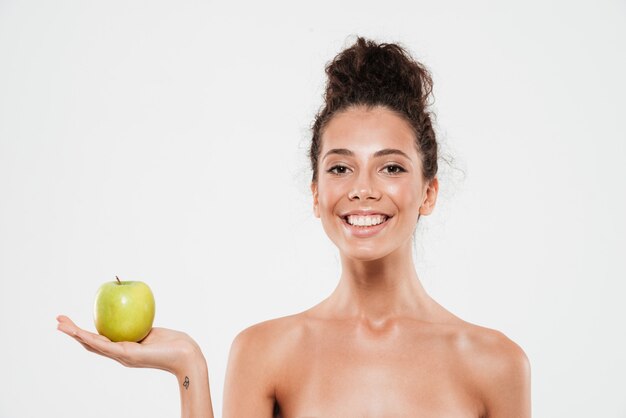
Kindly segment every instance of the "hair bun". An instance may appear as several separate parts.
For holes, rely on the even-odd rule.
[[[328,78],[324,95],[324,105],[318,113],[312,126],[313,136],[309,154],[313,175],[312,182],[317,181],[318,156],[321,151],[321,136],[326,125],[335,114],[352,106],[365,105],[370,107],[383,106],[403,116],[412,127],[416,136],[416,145],[422,159],[423,177],[429,181],[436,176],[437,170],[438,147],[431,121],[431,115],[427,108],[432,91],[432,79],[427,69],[420,63],[414,60],[407,51],[397,44],[391,43],[378,43],[358,36],[356,42],[338,54],[332,61],[327,64],[325,70]]]
[[[355,103],[370,104],[377,102],[383,102],[393,107],[418,107],[420,111],[425,109],[432,90],[432,80],[427,70],[421,65],[413,60],[403,48],[396,44],[381,43],[377,45],[374,41],[359,37],[354,45],[346,49],[336,56],[326,67],[326,73],[328,77],[325,95],[327,104],[339,105],[343,103],[357,104]]]

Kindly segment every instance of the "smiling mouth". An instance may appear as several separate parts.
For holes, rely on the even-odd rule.
[[[343,221],[348,225],[354,227],[363,228],[367,228],[377,226],[385,223],[392,217],[384,215],[366,216],[360,216],[351,215],[342,217]]]

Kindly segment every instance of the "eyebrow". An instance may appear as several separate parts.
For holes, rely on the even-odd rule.
[[[402,151],[398,149],[387,148],[378,151],[373,154],[374,159],[375,158],[388,155],[401,155],[411,161],[411,159],[407,154]],[[328,156],[333,154],[349,156],[354,156],[355,154],[351,150],[343,148],[335,148],[337,149],[332,149],[327,152],[322,159],[322,161]]]

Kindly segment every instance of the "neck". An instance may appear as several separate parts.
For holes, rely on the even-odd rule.
[[[355,260],[342,254],[342,273],[338,286],[326,301],[326,305],[332,314],[344,318],[352,318],[374,323],[381,323],[397,317],[411,317],[426,320],[433,312],[433,302],[424,289],[416,273],[411,253],[410,242],[406,248],[401,249],[380,259],[369,261]]]

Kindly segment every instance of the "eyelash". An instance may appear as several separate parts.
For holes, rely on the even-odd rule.
[[[398,171],[394,173],[388,173],[392,175],[397,175],[401,173],[406,171],[404,168],[399,165],[395,164],[390,164],[386,166],[385,165],[384,169],[389,169],[387,168],[393,167],[398,169]],[[337,175],[346,174],[344,173],[337,173],[332,170],[339,168],[347,169],[347,167],[342,165],[336,165],[327,170],[328,174],[329,173]]]

